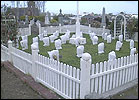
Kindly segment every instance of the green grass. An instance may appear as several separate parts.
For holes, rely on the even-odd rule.
[[[113,42],[108,44],[106,40],[104,40],[100,37],[98,37],[98,43],[104,42],[104,47],[105,45],[104,52],[103,54],[98,54],[98,44],[94,45],[93,45],[91,40],[88,34],[83,34],[83,38],[84,36],[87,40],[87,44],[84,45],[85,49],[84,47],[84,52],[88,52],[92,57],[92,63],[94,64],[101,61],[101,62],[103,61],[107,61],[108,59],[108,54],[110,51],[114,51],[116,52],[116,58],[127,56],[131,55],[130,54],[130,43],[125,41],[123,41],[123,44],[121,49],[119,50],[121,51],[115,51],[116,42],[118,40],[113,40],[111,41]],[[62,62],[69,65],[79,68],[80,68],[80,57],[79,59],[76,55],[76,46],[71,44],[70,45],[68,40],[66,44],[62,44],[62,49],[59,50],[59,54],[63,57],[61,59],[60,57],[60,62]],[[44,47],[43,45],[43,41],[39,41],[39,54],[43,55],[44,56],[49,57],[49,56],[47,52],[55,49],[55,47],[54,43],[50,43],[50,46],[48,46]],[[31,55],[31,50],[32,38],[38,35],[32,35],[28,37],[28,49],[27,49],[23,51],[30,53]],[[135,42],[135,46],[138,52],[138,42]],[[22,49],[21,45],[19,45],[19,49]],[[74,34],[76,33],[71,33],[71,35]],[[60,36],[62,35],[64,34],[60,34]],[[59,36],[58,38],[60,38]],[[21,41],[21,38],[20,39]]]

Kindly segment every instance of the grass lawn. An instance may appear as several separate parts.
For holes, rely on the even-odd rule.
[[[85,49],[84,47],[84,52],[88,52],[92,57],[92,64],[94,64],[101,61],[107,61],[108,59],[108,54],[110,51],[114,51],[116,52],[116,58],[122,57],[125,56],[129,56],[130,54],[130,42],[123,41],[123,44],[121,49],[119,50],[121,51],[115,51],[116,42],[118,40],[112,40],[112,43],[109,43],[108,45],[107,41],[102,39],[102,37],[98,37],[98,43],[103,42],[104,42],[104,47],[105,45],[104,52],[103,54],[98,54],[98,44],[94,45],[93,45],[89,35],[87,34],[83,34],[83,38],[84,36],[87,40],[87,44],[84,45]],[[79,59],[76,55],[76,46],[71,44],[70,45],[68,40],[66,44],[62,44],[62,49],[59,50],[59,54],[63,57],[61,59],[60,57],[60,62],[62,62],[66,64],[70,65],[74,67],[80,68],[80,57]],[[44,56],[49,57],[48,53],[46,52],[56,49],[54,43],[50,43],[50,46],[48,46],[44,47],[43,45],[43,41],[39,41],[39,54],[43,55]],[[38,35],[31,35],[29,36],[28,37],[28,49],[27,49],[23,51],[30,53],[31,55],[31,50],[32,38]],[[138,52],[138,42],[135,42],[135,46]],[[22,49],[22,48],[19,42],[19,49],[23,50]],[[74,34],[76,33],[71,33],[71,35]],[[60,34],[60,36],[62,35],[64,34]],[[21,36],[20,39],[21,41]]]

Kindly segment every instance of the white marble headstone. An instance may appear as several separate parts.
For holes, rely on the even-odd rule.
[[[43,37],[43,41],[44,45],[42,46],[49,46],[49,37],[45,37],[44,39]]]
[[[38,42],[38,37],[34,37],[33,39],[33,43]]]
[[[62,49],[61,44],[61,40],[59,39],[57,40],[55,40],[55,45],[56,49]]]
[[[43,34],[45,35],[43,36],[47,36],[47,30],[44,30]]]
[[[76,35],[74,33],[71,38],[76,38]]]
[[[136,48],[132,48],[130,51],[130,55],[134,55],[136,51]]]
[[[49,37],[52,44],[57,37],[54,35],[50,35],[52,36],[49,36]]]
[[[102,39],[104,39],[104,35],[105,33],[103,31],[102,35]]]
[[[59,51],[57,50],[51,50],[53,51],[48,51],[48,52],[50,59],[52,59],[60,61],[59,60]],[[56,59],[55,58],[56,56]]]
[[[82,44],[86,44],[86,38],[80,38],[79,43]]]
[[[94,46],[96,44],[98,43],[98,37],[96,36],[94,36],[92,41]]]
[[[115,60],[116,58],[116,53],[113,51],[111,51],[108,56],[108,60],[111,61]]]
[[[77,46],[75,47],[79,46],[79,40],[78,42],[79,38],[70,38],[69,43],[74,44]]]
[[[105,33],[104,36],[104,40],[107,40],[107,35],[109,34]]]
[[[84,51],[84,47],[85,46],[81,45],[77,47],[77,57],[82,57],[82,55]]]
[[[67,39],[66,35],[61,35],[63,36],[60,36],[62,44],[66,44]]]
[[[93,37],[96,35],[93,31],[93,33],[89,33],[91,39],[92,41]]]
[[[112,38],[111,35],[108,35],[107,38],[107,43],[111,43]]]
[[[21,36],[22,40],[27,40],[28,38],[28,36],[26,34],[25,36]]]
[[[59,36],[59,32],[57,31],[52,34],[57,37]]]
[[[130,49],[134,48],[134,40],[130,40]]]
[[[70,31],[67,30],[67,32],[65,34],[68,41],[70,38]]]
[[[119,35],[119,41],[121,41],[122,43],[123,39],[123,35]]]
[[[40,34],[38,35],[40,40],[41,42],[43,38],[43,34]]]
[[[22,45],[22,50],[28,49],[28,41],[27,40],[24,40],[20,41],[21,47]]]
[[[116,44],[116,51],[119,51],[122,46],[123,43],[119,42],[121,41],[117,41]]]
[[[104,43],[99,43],[98,46],[98,52],[99,54],[104,53]]]
[[[31,50],[33,46],[34,47],[35,47],[39,50],[38,42],[34,42],[31,46]]]

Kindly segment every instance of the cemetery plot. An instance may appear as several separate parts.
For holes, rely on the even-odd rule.
[[[114,51],[116,55],[116,59],[117,58],[125,56],[129,56],[131,51],[130,46],[130,41],[128,42],[124,40],[122,41],[122,45],[119,51],[116,51],[116,42],[120,40],[119,39],[111,40],[111,43],[107,43],[107,39],[104,40],[101,36],[98,36],[98,39],[97,44],[93,44],[91,39],[89,35],[90,34],[83,34],[83,38],[86,38],[86,43],[84,44],[80,44],[84,46],[84,53],[87,52],[92,56],[92,63],[94,64],[101,61],[107,61],[109,57],[109,53],[112,51]],[[61,43],[61,48],[57,50],[59,50],[59,61],[72,66],[80,68],[80,57],[77,56],[77,48],[75,44],[69,43],[70,40],[67,40],[66,43],[63,44]],[[44,56],[49,57],[48,51],[56,50],[55,43],[56,42],[51,43],[50,41],[49,46],[44,46],[44,42],[38,39],[39,53],[40,54]],[[30,53],[31,53],[31,44],[33,43],[33,39],[32,38],[39,36],[35,34],[28,36],[28,49],[23,50],[24,51]],[[104,43],[104,53],[99,54],[98,51],[98,44],[100,43]],[[138,51],[138,42],[134,42],[134,47],[136,48],[136,52],[134,51],[136,54]],[[60,33],[55,40],[61,39],[61,37],[59,37],[65,34],[66,33]],[[22,49],[20,42],[22,40],[20,36],[19,41],[19,49]],[[73,35],[74,36],[75,33],[70,33],[70,39]],[[51,36],[53,34],[48,34],[47,37]],[[60,46],[60,45],[58,46],[59,48]],[[133,45],[132,42],[131,44]],[[133,50],[132,51],[133,53]]]

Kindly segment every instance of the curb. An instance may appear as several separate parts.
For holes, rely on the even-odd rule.
[[[6,69],[7,70],[11,72],[12,72],[25,83],[28,85],[35,91],[45,99],[60,99],[62,98],[55,93],[49,89],[43,86],[37,82],[32,78],[33,77],[25,74],[15,67],[8,61],[3,61],[5,62],[1,62],[1,67],[5,67]]]

